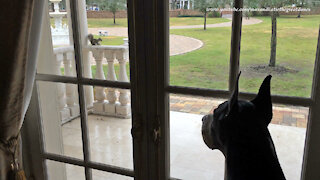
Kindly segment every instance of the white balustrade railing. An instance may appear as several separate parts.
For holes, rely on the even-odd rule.
[[[128,61],[128,47],[126,43],[125,45],[121,46],[89,46],[88,50],[92,52],[92,55],[96,63],[96,70],[95,79],[105,79],[110,81],[114,81],[129,82],[126,69],[126,65]],[[95,87],[95,100],[96,100],[93,104],[93,113],[98,114],[118,117],[127,118],[131,116],[131,109],[129,104],[130,100],[128,90],[112,88]],[[108,67],[107,72],[107,76],[105,77],[103,69],[103,61],[107,62]],[[115,66],[119,66],[118,81],[115,71]]]
[[[96,73],[92,76],[96,79],[125,82],[129,82],[126,66],[129,59],[128,56],[128,45],[126,41],[125,44],[121,46],[89,46],[85,49],[92,53],[92,61],[95,61],[96,67]],[[130,98],[128,90],[113,88],[108,88],[96,86],[94,89],[94,100],[92,113],[102,115],[125,118],[129,118],[131,115]],[[79,115],[79,110],[78,97],[76,85],[59,83],[58,87],[59,107],[62,121],[75,117]],[[72,46],[60,47],[54,49],[54,53],[56,57],[55,75],[61,75],[61,68],[64,68],[64,76],[75,76],[76,74],[74,55],[74,51]],[[115,70],[115,66],[119,66],[118,81]],[[108,65],[105,77],[104,66]]]
[[[77,86],[73,84],[69,84],[59,83],[57,84],[58,94],[59,107],[60,113],[60,117],[62,121],[63,122],[69,119],[79,116],[79,108],[78,99]],[[55,60],[56,60],[54,69],[55,75],[62,75],[61,70],[62,67],[64,70],[64,76],[75,76],[75,71],[76,73],[75,66],[74,55],[74,51],[72,46],[68,46],[66,47],[59,47],[54,49],[54,53],[56,57]]]

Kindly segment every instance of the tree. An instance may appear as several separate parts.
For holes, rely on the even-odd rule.
[[[271,37],[271,46],[270,44],[271,50],[270,55],[269,66],[271,67],[275,67],[276,61],[276,55],[277,37],[277,16],[279,16],[279,13],[276,11],[272,11],[270,12],[271,18],[271,28],[272,32]],[[268,0],[267,3],[268,7],[272,8],[271,9],[283,7],[286,3],[287,4],[291,2],[287,0]]]
[[[271,50],[270,55],[269,66],[271,67],[275,67],[276,59],[276,54],[277,38],[277,16],[276,12],[272,11],[271,14],[272,29],[271,42],[271,46],[270,44]]]
[[[116,12],[118,12],[120,10],[126,9],[126,0],[86,0],[89,1],[92,3],[96,3],[102,11],[103,10],[109,10],[113,15],[114,24],[116,24]]]
[[[252,8],[254,9],[259,7],[259,4],[260,0],[244,0],[243,5],[245,8]],[[250,15],[250,12],[247,11],[245,12],[244,12],[247,17],[248,19]],[[254,10],[251,15],[252,15],[254,16],[256,12]]]
[[[246,4],[250,4],[250,6],[251,6],[255,5],[256,7],[265,8],[270,8],[271,10],[271,12],[269,13],[271,17],[271,30],[272,30],[270,47],[271,51],[270,52],[269,66],[271,67],[275,67],[276,63],[276,57],[277,37],[277,18],[279,15],[279,14],[275,9],[283,7],[285,5],[292,5],[292,0],[263,0],[259,1],[251,0],[246,0],[245,3]],[[259,4],[254,4],[257,3]]]
[[[125,7],[125,2],[122,0],[109,0],[107,7],[107,9],[113,13],[114,24],[116,24],[116,19],[115,21],[116,16],[116,12],[121,9],[124,9]]]
[[[88,8],[89,8],[93,6],[94,5],[98,5],[95,0],[86,0],[87,9]]]
[[[219,1],[217,0],[195,0],[194,4],[194,8],[198,10],[203,13],[204,19],[204,30],[206,30],[206,26],[207,14],[208,13],[207,9],[210,8],[215,8],[219,7]]]
[[[176,9],[177,4],[177,0],[171,0],[171,9],[174,10]]]
[[[309,5],[308,0],[297,0],[295,1],[296,7],[300,8],[304,8],[311,7],[312,6],[311,2]],[[297,18],[300,18],[301,16],[301,12],[300,10],[297,16]]]

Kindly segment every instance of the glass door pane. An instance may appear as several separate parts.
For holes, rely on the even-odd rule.
[[[183,1],[170,1],[169,5],[170,25],[170,85],[202,88],[219,89],[228,90],[229,69],[231,36],[231,12],[208,11],[206,14],[207,18],[204,18],[205,14],[202,10],[203,10],[212,6],[208,4],[207,5],[201,4],[201,1],[181,0]],[[227,2],[225,5],[231,6]]]
[[[265,77],[268,74],[273,75],[272,82],[272,94],[277,95],[307,97],[311,97],[311,92],[317,43],[318,32],[320,20],[320,15],[307,15],[303,13],[300,18],[297,18],[299,12],[291,13],[292,15],[280,11],[278,16],[276,18],[276,28],[273,29],[276,33],[276,42],[271,46],[272,29],[272,19],[269,14],[272,12],[260,13],[261,12],[250,13],[248,19],[250,20],[261,21],[257,24],[247,26],[243,26],[242,31],[241,53],[240,62],[240,69],[242,72],[240,87],[241,91],[246,92],[255,92],[258,90],[260,79]],[[271,47],[274,48],[275,57],[271,56]],[[271,59],[275,60],[275,65],[270,64]]]
[[[203,141],[201,133],[202,119],[203,116],[209,113],[221,103],[224,99],[205,98],[201,97],[172,94],[170,96],[170,167],[171,177],[180,179],[189,180],[199,179],[206,180],[210,180],[215,179],[220,180],[224,180],[224,169],[225,159],[222,153],[217,150],[213,151],[208,148]]]

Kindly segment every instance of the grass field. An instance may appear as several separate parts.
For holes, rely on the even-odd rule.
[[[123,39],[126,37],[112,36],[99,36],[95,35],[94,38],[101,38],[102,40],[103,41],[99,43],[102,45],[123,45],[124,43]]]
[[[109,19],[97,19],[91,18],[89,19],[88,20],[88,26],[89,28],[108,27],[127,27],[127,18],[117,18],[116,20],[116,24],[113,24],[113,19],[107,18]],[[194,25],[200,25],[204,23],[204,18],[200,17],[173,17],[171,18],[170,19],[170,26],[175,26]],[[228,22],[229,20],[222,18],[207,18],[207,24],[214,24],[224,22]]]
[[[111,18],[105,18],[101,19],[97,18],[89,18],[88,21],[88,28],[92,28],[111,27],[127,27],[127,18],[117,18],[116,20],[116,24],[113,24],[113,19]],[[194,25],[200,25],[204,23],[204,18],[200,17],[173,17],[171,18],[170,19],[170,26],[175,26]],[[222,18],[207,18],[207,24],[214,24],[224,22],[228,22],[229,20]],[[50,19],[51,21],[51,25],[54,26],[54,19]],[[63,21],[63,23],[67,23],[66,18],[64,18]]]
[[[281,74],[277,73],[273,73],[272,86],[272,93],[291,96],[301,96],[306,97],[310,96],[317,41],[319,24],[320,24],[320,15],[315,16],[304,16],[299,19],[289,16],[282,16],[278,18],[278,35],[277,58],[276,64],[297,72],[290,72]],[[225,27],[223,28],[210,28],[206,31],[198,29],[171,30],[171,33],[181,35],[192,37],[202,40],[205,44],[203,48],[183,55],[170,57],[170,81],[171,85],[187,86],[220,89],[228,89],[228,81],[230,53],[230,39],[231,27]],[[243,72],[240,82],[240,90],[248,92],[256,92],[264,77],[268,73],[261,73],[252,70],[251,66],[267,65],[269,60],[270,50],[271,22],[269,17],[258,17],[264,22],[259,24],[247,26],[243,26],[242,33],[240,67]]]

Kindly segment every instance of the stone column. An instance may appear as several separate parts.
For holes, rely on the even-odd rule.
[[[88,38],[87,40],[88,30],[87,18],[86,9],[86,1],[84,0],[78,0],[79,11],[78,15],[79,18],[80,36],[83,49],[82,48],[83,68],[83,75],[88,78],[92,78],[91,64],[90,63],[89,52],[87,48],[88,44]],[[85,86],[85,90],[86,102],[87,107],[92,107],[94,98],[93,95],[93,87],[91,86]]]

